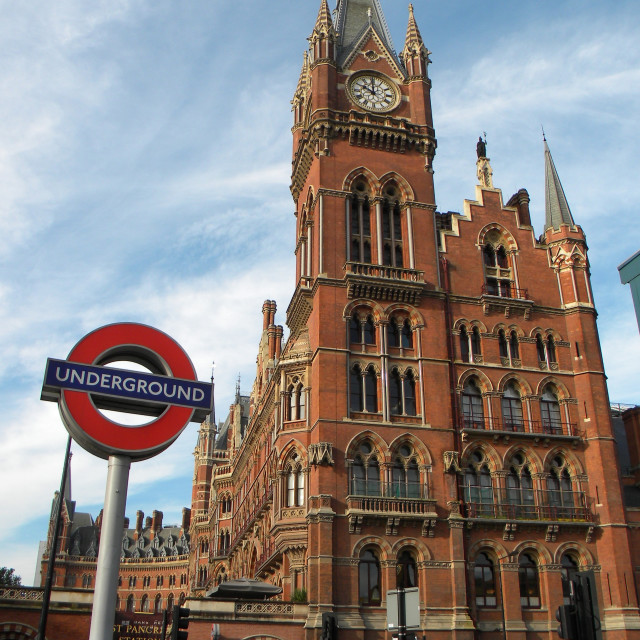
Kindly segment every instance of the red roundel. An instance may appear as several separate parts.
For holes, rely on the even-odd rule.
[[[72,436],[85,449],[97,456],[107,458],[111,455],[124,455],[138,460],[152,457],[169,446],[186,426],[192,417],[193,409],[188,407],[168,406],[158,418],[139,426],[122,425],[107,418],[98,410],[88,393],[66,389],[61,391],[60,408],[64,422]],[[196,381],[196,373],[188,356],[178,343],[166,334],[152,327],[135,323],[118,323],[99,328],[81,339],[68,356],[69,361],[85,364],[105,364],[116,360],[141,362],[155,368],[162,375]]]

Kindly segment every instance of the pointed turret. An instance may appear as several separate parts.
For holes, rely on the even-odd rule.
[[[409,19],[404,47],[401,56],[403,62],[410,78],[423,78],[427,76],[427,68],[430,61],[428,57],[430,53],[425,46],[414,16],[413,5],[409,4]]]
[[[339,0],[337,8],[338,54],[338,61],[340,65],[347,59],[354,48],[368,29],[372,27],[389,52],[395,55],[392,41],[386,21],[380,5],[379,0]]]
[[[544,142],[545,166],[545,205],[546,215],[545,230],[550,228],[559,229],[560,225],[565,224],[575,228],[575,224],[566,198],[545,137]]]
[[[315,26],[309,39],[314,63],[321,61],[333,61],[335,57],[335,45],[337,38],[337,34],[335,30],[328,5],[327,0],[321,0],[321,4]]]

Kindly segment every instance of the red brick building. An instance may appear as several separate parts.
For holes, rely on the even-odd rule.
[[[201,595],[226,577],[255,576],[282,586],[285,598],[307,599],[306,637],[319,638],[323,612],[335,613],[342,638],[385,638],[386,592],[401,584],[419,587],[422,629],[432,637],[500,637],[503,630],[520,639],[556,634],[555,610],[563,601],[562,576],[590,568],[596,572],[603,631],[612,638],[638,634],[639,625],[635,570],[622,498],[606,384],[598,338],[585,235],[574,220],[545,141],[546,219],[542,236],[533,231],[526,189],[506,199],[494,181],[483,141],[478,141],[477,184],[459,213],[437,213],[431,168],[437,144],[431,114],[428,53],[411,10],[405,44],[399,56],[394,53],[381,9],[376,0],[340,1],[334,17],[323,0],[294,97],[292,192],[296,206],[296,288],[285,315],[290,335],[283,345],[274,302],[267,301],[246,433],[229,439],[229,464],[216,466],[208,425],[201,430],[198,501],[193,520],[203,523],[195,539],[208,538],[209,557],[191,565],[201,578],[193,595]]]
[[[195,614],[189,636],[207,638],[212,620],[221,622],[223,638],[256,637],[252,615],[262,622],[261,637],[320,639],[323,612],[335,614],[341,639],[386,639],[386,592],[400,586],[419,588],[421,631],[434,638],[535,640],[556,637],[555,610],[564,600],[562,577],[588,569],[595,571],[603,633],[606,638],[639,638],[637,523],[638,411],[628,413],[631,471],[622,482],[598,337],[585,235],[575,222],[545,141],[546,219],[542,236],[534,232],[525,188],[506,199],[495,184],[483,141],[478,141],[477,182],[459,212],[437,212],[432,167],[437,144],[431,112],[428,54],[411,9],[404,48],[395,54],[378,0],[340,0],[334,16],[322,0],[293,100],[293,162],[291,188],[296,208],[296,288],[286,311],[288,339],[276,321],[276,302],[265,301],[255,380],[249,397],[238,394],[223,427],[203,423],[197,442],[190,522],[183,522],[179,534],[189,539],[189,554],[167,559],[186,580],[171,593],[185,593]],[[259,610],[202,599],[221,581],[253,576],[283,587],[282,602]],[[123,577],[152,576],[143,586],[122,584],[120,606],[133,594],[136,609],[159,598],[166,607],[169,566],[139,553],[123,563]],[[124,535],[145,552],[162,529],[155,517]]]

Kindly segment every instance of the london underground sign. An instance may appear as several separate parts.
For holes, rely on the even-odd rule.
[[[66,360],[48,359],[41,399],[58,402],[63,422],[71,435],[83,448],[97,456],[107,458],[112,455],[125,455],[135,461],[154,456],[169,446],[178,436],[190,421],[202,422],[212,408],[212,389],[209,383],[198,382],[194,368],[189,358],[180,345],[166,334],[149,326],[133,323],[119,323],[102,327],[83,337],[72,350]],[[108,409],[152,416],[149,423],[134,426],[118,423],[106,417],[100,409]],[[150,372],[133,371],[105,366],[110,363],[124,361],[132,362],[146,367]]]
[[[125,512],[130,462],[152,457],[167,448],[178,436],[190,421],[202,422],[213,407],[212,385],[198,381],[191,361],[180,345],[163,332],[145,325],[133,323],[118,323],[99,328],[81,339],[71,351],[66,360],[48,359],[41,399],[57,402],[64,425],[74,440],[90,453],[109,460],[89,640],[112,640],[117,595],[122,529]],[[101,410],[114,410],[151,416],[148,423],[134,426],[115,422],[104,415]],[[147,368],[144,372],[106,366],[122,362],[131,362]]]

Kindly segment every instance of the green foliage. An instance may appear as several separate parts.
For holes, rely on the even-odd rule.
[[[307,594],[306,589],[302,588],[304,589],[295,589],[292,598],[292,602],[301,603],[306,603],[307,601]]]
[[[0,586],[10,587],[15,586],[21,586],[21,576],[15,575],[14,568],[0,567]]]

